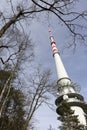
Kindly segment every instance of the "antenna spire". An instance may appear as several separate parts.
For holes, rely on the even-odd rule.
[[[52,34],[50,26],[48,26],[48,31],[49,29],[50,36],[52,36]]]
[[[71,83],[68,75],[63,64],[61,59],[57,48],[56,43],[53,36],[50,28],[49,27],[50,39],[51,45],[54,58],[56,66],[57,73],[58,79],[59,82],[60,80],[61,84],[63,83],[64,84]]]

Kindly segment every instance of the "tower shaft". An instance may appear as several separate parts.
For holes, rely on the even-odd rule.
[[[75,87],[72,83],[71,80],[68,75],[62,61],[57,48],[56,45],[56,43],[52,34],[50,30],[49,29],[50,35],[50,40],[52,49],[53,55],[55,61],[57,73],[58,79],[57,83],[59,95],[55,102],[55,103],[58,107],[57,109],[57,113],[61,115],[63,114],[62,105],[62,104],[64,100],[67,101],[67,102],[70,107],[74,112],[74,116],[75,115],[79,116],[77,117],[80,123],[81,124],[85,126],[86,126],[86,122],[85,113],[87,113],[86,108],[87,110],[87,105],[85,104],[83,96],[76,92]]]
[[[57,71],[58,79],[65,78],[63,77],[68,78],[69,78],[67,73],[65,69],[63,64],[59,55],[58,48],[57,50],[56,44],[52,35],[51,33],[50,39],[52,48],[53,54],[55,61]]]

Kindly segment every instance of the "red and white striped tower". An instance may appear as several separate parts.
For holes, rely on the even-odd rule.
[[[55,61],[57,73],[58,79],[57,83],[59,95],[55,102],[55,103],[58,107],[57,109],[57,113],[61,115],[63,113],[62,108],[62,103],[65,99],[70,106],[73,111],[74,109],[74,115],[77,115],[78,117],[78,119],[80,123],[81,124],[85,126],[86,126],[86,122],[85,113],[87,113],[87,105],[85,104],[83,96],[76,92],[75,87],[72,83],[70,78],[69,77],[67,73],[60,57],[59,52],[56,46],[56,43],[50,29],[49,30],[50,36],[50,40],[52,49],[53,55]]]

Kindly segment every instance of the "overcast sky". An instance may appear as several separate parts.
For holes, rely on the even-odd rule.
[[[57,18],[54,18],[54,16],[52,16],[51,21],[50,20],[52,32],[56,42],[58,48],[60,52],[61,57],[68,74],[73,82],[76,83],[81,86],[81,93],[84,97],[87,102],[87,47],[83,46],[80,42],[76,49],[74,53],[72,49],[65,49],[64,47],[67,42],[70,41],[69,36],[69,32],[59,24],[58,25]],[[50,68],[53,73],[53,75],[52,75],[55,80],[57,80],[56,70],[54,60],[52,54],[50,42],[49,38],[48,25],[43,22],[41,23],[34,20],[31,25],[31,36],[33,40],[36,44],[37,45],[35,53],[36,55],[36,62],[40,63],[44,66],[48,68]],[[59,121],[57,121],[57,115],[55,111],[54,112],[45,106],[43,105],[37,112],[35,116],[38,121],[36,124],[38,130],[48,130],[50,123],[54,129],[57,130],[59,125]],[[80,6],[80,3],[78,9],[84,9],[87,5],[87,1],[85,0],[83,0]],[[54,101],[55,103],[55,98],[53,98],[52,102],[55,106]],[[56,110],[56,105],[55,108]]]
[[[79,84],[81,88],[81,93],[84,97],[87,102],[87,48],[79,43],[79,44],[76,49],[74,53],[72,49],[64,49],[64,47],[68,40],[69,34],[66,30],[66,29],[63,30],[60,25],[59,26],[57,22],[53,22],[57,24],[55,26],[55,24],[53,25],[52,23],[52,27],[51,27],[53,35],[55,39],[57,46],[60,51],[60,54],[63,62],[68,74],[73,82]],[[57,80],[56,69],[54,60],[52,54],[50,42],[49,37],[48,26],[42,23],[41,24],[38,22],[34,21],[33,26],[31,26],[32,31],[31,35],[32,34],[33,39],[36,43],[37,44],[36,55],[37,56],[36,60],[44,66],[48,68],[50,67],[50,68],[53,73],[53,78]],[[38,111],[36,115],[36,119],[37,118],[39,117],[39,121],[37,124],[37,126],[38,130],[47,130],[50,124],[51,124],[54,129],[57,130],[59,125],[59,121],[57,119],[57,115],[55,111],[53,112],[46,107],[47,106],[42,106]],[[53,104],[55,101],[55,97],[52,101]],[[56,110],[56,105],[55,108]]]

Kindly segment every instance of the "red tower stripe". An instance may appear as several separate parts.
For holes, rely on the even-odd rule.
[[[52,49],[54,47],[56,47],[56,45],[52,45]]]

